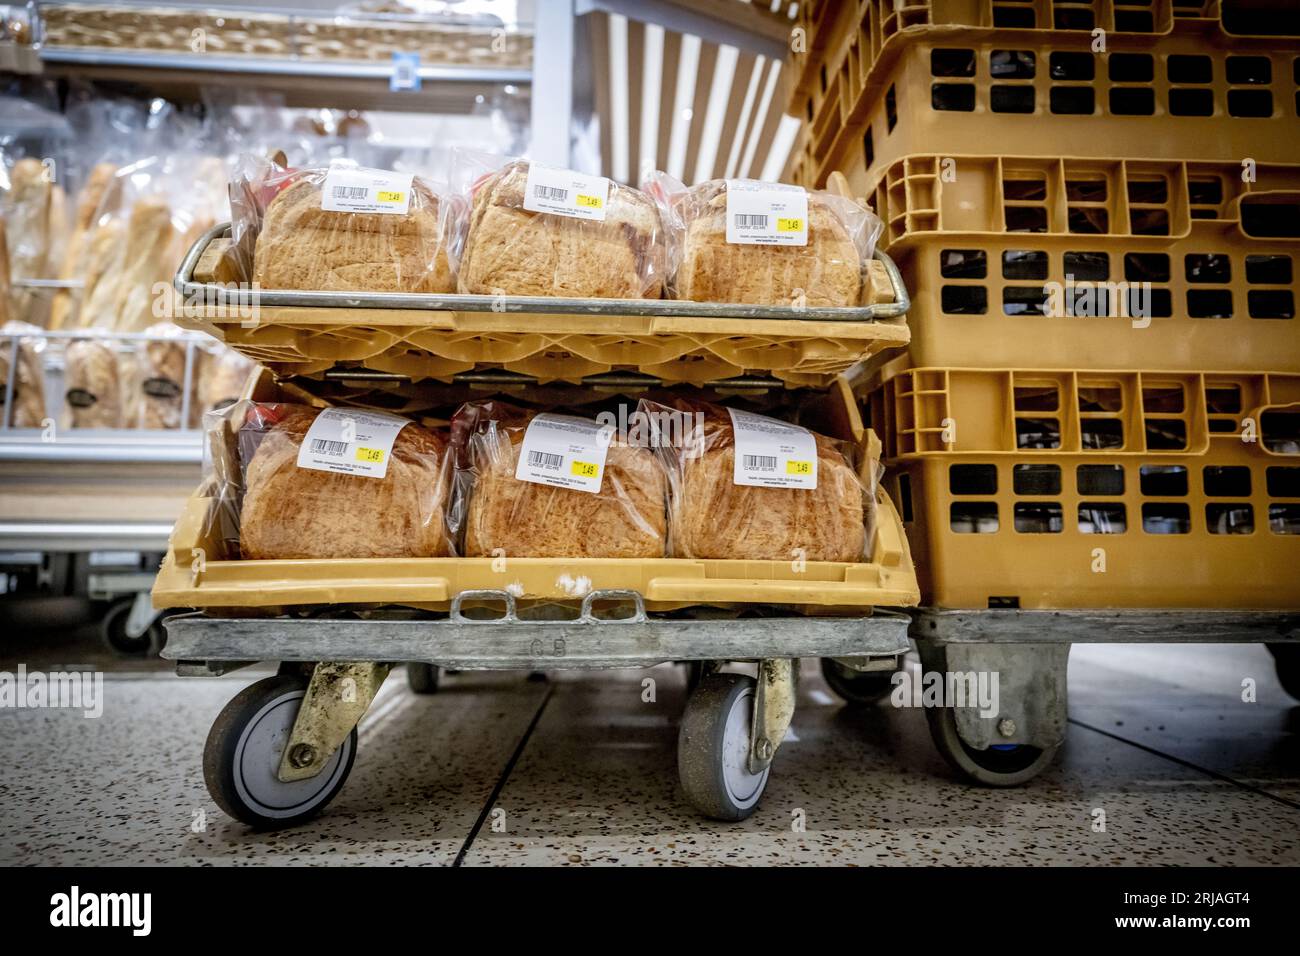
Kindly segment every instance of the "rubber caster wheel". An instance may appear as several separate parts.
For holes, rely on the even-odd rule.
[[[1267,645],[1275,660],[1275,668],[1278,679],[1286,693],[1300,702],[1300,644],[1286,643],[1288,644],[1271,644]]]
[[[149,657],[156,656],[163,646],[165,639],[165,629],[160,621],[154,621],[139,637],[133,637],[127,633],[126,626],[134,601],[129,600],[119,602],[109,607],[101,621],[101,637],[105,645],[116,654],[129,657]]]
[[[276,772],[306,691],[307,679],[299,675],[280,675],[258,681],[241,691],[227,704],[213,724],[205,744],[203,764],[205,782],[213,799],[227,815],[259,829],[277,829],[300,823],[318,814],[340,791],[350,773],[357,751],[357,731],[355,727],[318,776],[288,783],[279,780]]]
[[[1021,785],[1034,778],[1051,764],[1059,747],[1043,749],[1026,745],[995,745],[983,751],[971,747],[958,736],[953,707],[928,708],[926,712],[932,739],[939,752],[952,767],[972,782],[991,787],[1009,787]]]
[[[747,675],[714,673],[704,677],[689,698],[681,721],[678,743],[678,761],[679,779],[688,800],[701,813],[713,819],[732,821],[744,820],[754,812],[768,782],[770,767],[759,774],[752,774],[747,767],[755,702],[755,680]]]
[[[859,672],[842,666],[832,659],[826,658],[821,659],[821,669],[823,677],[832,691],[850,705],[864,706],[874,704],[888,696],[892,692],[894,685],[892,681],[893,675],[903,667],[901,656],[898,666],[895,670],[883,671]]]
[[[438,690],[441,676],[441,669],[436,665],[419,662],[408,662],[405,669],[410,690],[417,694],[433,694]]]

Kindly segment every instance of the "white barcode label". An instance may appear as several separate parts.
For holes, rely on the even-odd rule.
[[[583,418],[546,413],[536,415],[529,423],[522,442],[515,473],[515,479],[562,488],[598,494],[602,486],[608,445],[614,429]]]
[[[587,175],[571,170],[530,163],[525,187],[524,206],[526,210],[597,221],[605,221],[611,183],[607,178]]]
[[[806,246],[808,233],[808,198],[805,190],[796,186],[730,178],[726,183],[726,239],[728,243]]]
[[[817,485],[817,449],[815,435],[806,429],[774,419],[740,410],[728,409],[732,422],[735,450],[733,484],[763,487],[815,489]]]
[[[405,215],[409,212],[413,180],[413,174],[341,165],[331,165],[322,188],[322,210],[327,211]]]
[[[385,413],[346,409],[325,409],[320,412],[309,428],[300,448],[296,465],[301,468],[383,479],[386,475],[393,446],[399,432],[409,421],[402,417]]]

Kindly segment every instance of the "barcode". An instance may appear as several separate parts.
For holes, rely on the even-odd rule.
[[[337,185],[333,187],[333,195],[334,199],[362,200],[366,198],[367,194],[367,187],[341,186]]]
[[[560,471],[563,461],[563,457],[557,454],[534,451],[528,451],[528,466],[539,467],[549,470]]]
[[[769,217],[767,215],[749,214],[736,214],[735,219],[736,228],[747,229],[751,228],[764,229],[768,228]]]
[[[568,189],[537,184],[534,184],[534,194],[535,198],[545,200],[562,202],[567,201]]]
[[[410,84],[413,78],[414,72],[414,64],[408,60],[402,60],[397,62],[394,73],[399,83]]]
[[[339,457],[344,456],[348,447],[348,442],[326,440],[324,439],[312,439],[311,446],[311,452],[314,454],[322,454],[334,457]]]
[[[744,469],[752,471],[775,471],[777,467],[777,458],[772,456],[743,455],[743,465]]]

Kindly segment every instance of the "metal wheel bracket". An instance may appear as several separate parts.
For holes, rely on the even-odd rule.
[[[391,664],[372,662],[345,663],[323,662],[315,665],[289,739],[285,746],[277,773],[278,780],[285,783],[311,778],[323,769],[346,739],[370,705],[391,668]]]
[[[796,695],[797,661],[789,658],[764,659],[759,662],[750,750],[747,761],[749,773],[760,774],[770,766],[777,750],[787,734],[794,712]]]
[[[861,673],[878,672],[891,672],[897,669],[899,664],[900,655],[878,656],[863,656],[830,658],[837,664],[846,669]]]
[[[958,736],[970,747],[982,751],[994,745],[1027,745],[1045,749],[1059,746],[1065,740],[1068,714],[1067,669],[1070,643],[956,644],[937,645],[918,641],[924,671],[963,676],[967,687],[982,680],[990,690],[996,685],[996,713],[985,717],[978,702],[953,707]]]
[[[124,625],[126,636],[132,639],[137,639],[144,635],[149,629],[163,614],[164,610],[155,610],[152,605],[151,592],[146,590],[137,592],[133,600]]]

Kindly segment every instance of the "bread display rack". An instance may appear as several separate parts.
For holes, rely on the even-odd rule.
[[[198,609],[166,618],[166,650],[181,675],[217,675],[254,661],[280,661],[280,676],[257,683],[234,699],[214,724],[205,753],[205,775],[214,797],[229,814],[258,827],[286,826],[318,812],[343,785],[356,753],[358,722],[394,663],[405,662],[413,690],[434,691],[440,668],[474,670],[645,667],[675,660],[688,665],[693,685],[679,737],[679,775],[689,800],[708,817],[740,821],[754,812],[793,712],[798,658],[821,657],[847,687],[886,682],[908,648],[908,616],[885,609],[915,605],[920,596],[898,515],[887,495],[878,494],[870,556],[858,562],[655,559],[444,558],[214,561],[221,542],[209,540],[214,490],[199,488],[176,525],[153,593],[156,607]],[[874,469],[880,444],[863,423],[843,372],[874,353],[906,343],[908,296],[890,259],[879,253],[869,267],[870,293],[862,307],[818,310],[653,300],[575,300],[480,296],[241,291],[230,287],[229,241],[218,227],[190,250],[175,280],[181,300],[195,304],[177,324],[211,333],[265,367],[249,385],[248,399],[410,410],[431,395],[465,397],[493,388],[627,394],[666,383],[706,386],[716,393],[808,391],[838,438],[857,445],[864,469]],[[273,766],[253,766],[243,759],[269,735],[287,740],[262,754]],[[719,670],[728,661],[757,664],[757,678]]]

